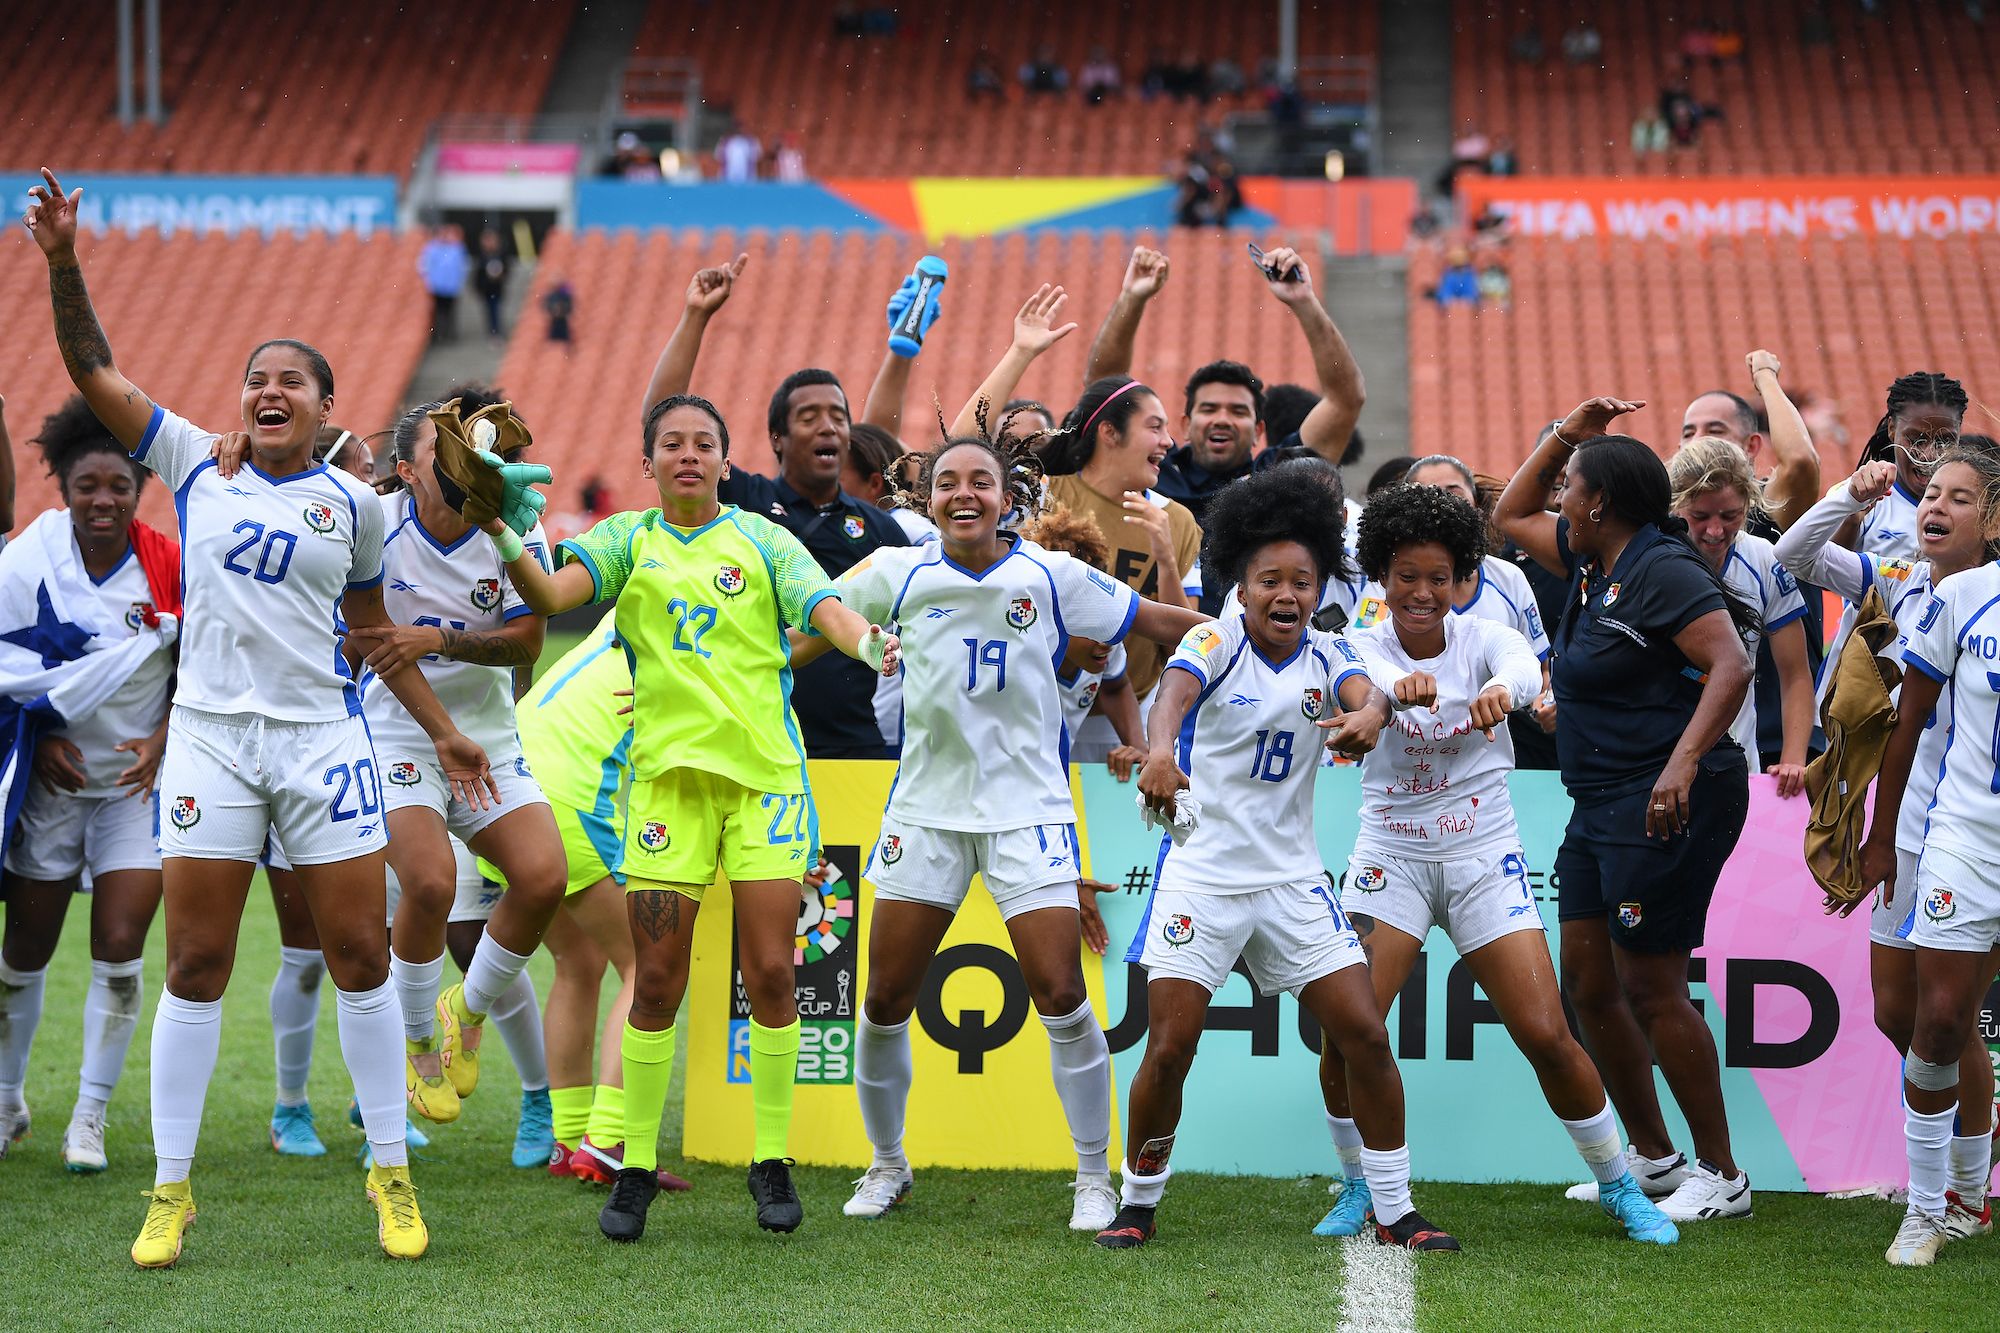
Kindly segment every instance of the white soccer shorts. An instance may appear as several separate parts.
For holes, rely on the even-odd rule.
[[[160,778],[162,856],[256,862],[266,849],[267,834],[275,834],[290,865],[332,864],[383,849],[387,839],[380,784],[373,748],[364,722],[358,715],[329,722],[285,723],[257,717],[241,720],[174,707]]]
[[[935,906],[955,914],[969,892],[972,876],[978,873],[1006,921],[1027,912],[1052,907],[1078,908],[1076,884],[1082,872],[1074,824],[1042,825],[996,832],[974,833],[923,827],[886,817],[863,875],[876,886],[876,901],[905,901]]]
[[[452,796],[435,751],[427,743],[420,748],[386,744],[379,752],[385,810],[392,812],[409,807],[427,807],[444,819],[448,832],[457,839],[468,840],[513,810],[548,803],[520,750],[488,752],[491,774],[501,796],[496,804],[488,792],[488,803],[484,810]]]
[[[1879,889],[1872,899],[1869,922],[1869,935],[1871,943],[1898,950],[1913,950],[1914,946],[1908,936],[1913,927],[1913,914],[1916,910],[1918,875],[1918,854],[1898,848],[1896,855],[1897,869],[1894,900],[1885,906]]]
[[[1143,943],[1139,961],[1151,980],[1171,978],[1192,981],[1213,993],[1221,988],[1240,956],[1263,994],[1285,991],[1296,995],[1304,986],[1347,967],[1365,963],[1363,947],[1323,877],[1243,893],[1217,894],[1167,887],[1157,888],[1139,927]]]
[[[1943,950],[1984,953],[2000,942],[2000,863],[1965,856],[1930,845],[1921,852],[1913,882],[1915,893],[1908,939],[1913,946]]]
[[[135,798],[125,793],[90,796],[50,791],[29,777],[33,784],[26,796],[5,861],[7,871],[32,881],[61,881],[86,870],[93,878],[126,870],[159,870],[160,864],[158,798]]]
[[[1544,929],[1541,915],[1528,883],[1526,863],[1518,847],[1479,856],[1439,862],[1408,860],[1357,847],[1351,859],[1340,899],[1343,910],[1350,916],[1367,916],[1424,941],[1433,925],[1443,929],[1460,955],[1468,954],[1511,932]]]

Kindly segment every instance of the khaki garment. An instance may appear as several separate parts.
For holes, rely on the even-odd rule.
[[[1890,696],[1902,679],[1902,668],[1888,655],[1901,634],[1877,589],[1871,589],[1858,611],[1855,626],[1833,666],[1832,681],[1822,707],[1822,724],[1828,748],[1808,766],[1805,779],[1811,812],[1804,843],[1808,868],[1825,892],[1827,904],[1855,903],[1869,896],[1871,887],[1862,883],[1857,858],[1867,817],[1867,793],[1877,776],[1898,715]]]
[[[1066,475],[1047,479],[1049,503],[1062,505],[1096,520],[1111,550],[1111,575],[1146,598],[1158,599],[1158,571],[1149,543],[1139,525],[1126,523],[1122,497],[1105,497],[1086,485],[1078,475]],[[1144,697],[1158,680],[1170,650],[1136,634],[1127,640],[1128,677],[1136,694]],[[1203,534],[1190,511],[1176,500],[1165,501],[1173,546],[1183,578],[1196,568]]]

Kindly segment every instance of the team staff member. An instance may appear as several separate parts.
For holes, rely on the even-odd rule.
[[[1575,809],[1555,866],[1560,879],[1562,974],[1585,1036],[1641,1161],[1631,1164],[1650,1193],[1672,1188],[1660,1210],[1676,1222],[1749,1215],[1750,1183],[1732,1159],[1715,1042],[1688,995],[1688,954],[1703,942],[1708,904],[1748,813],[1747,759],[1727,733],[1750,687],[1751,667],[1738,633],[1751,612],[1729,596],[1671,514],[1668,472],[1648,446],[1627,436],[1606,434],[1611,420],[1644,404],[1597,397],[1578,406],[1516,473],[1494,515],[1504,533],[1549,569],[1568,574],[1572,590],[1554,638],[1558,757]],[[1690,1168],[1674,1155],[1651,1076],[1656,1058],[1692,1131],[1699,1160]],[[1558,474],[1564,483],[1558,515],[1542,507]]]

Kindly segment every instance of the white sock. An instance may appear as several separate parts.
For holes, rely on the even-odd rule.
[[[1609,1100],[1597,1115],[1585,1120],[1573,1121],[1565,1119],[1561,1121],[1599,1185],[1614,1183],[1629,1172],[1629,1164],[1618,1137],[1618,1129]]]
[[[196,1148],[206,1093],[216,1065],[221,1042],[221,1001],[198,1002],[183,1000],[163,987],[151,1039],[151,1118],[156,1156],[156,1185],[187,1180]]]
[[[143,958],[117,962],[92,961],[90,982],[85,1003],[83,1054],[79,1084],[79,1108],[94,1102],[92,1109],[100,1112],[108,1102],[119,1079],[136,1028],[141,1005]]]
[[[1363,1142],[1358,1128],[1351,1118],[1338,1117],[1329,1112],[1326,1116],[1327,1124],[1342,1167],[1345,1179],[1352,1181],[1363,1179],[1361,1156]]]
[[[1410,1195],[1410,1162],[1408,1149],[1406,1144],[1394,1150],[1378,1151],[1364,1147],[1361,1152],[1363,1174],[1369,1186],[1372,1204],[1377,1220],[1385,1225],[1392,1225],[1412,1210]]]
[[[1962,1200],[1976,1208],[1988,1193],[1992,1163],[1991,1150],[1992,1136],[1988,1134],[1952,1136],[1949,1149],[1949,1171],[1950,1187]]]
[[[421,1041],[435,1035],[435,1006],[441,987],[444,965],[444,953],[426,962],[411,962],[398,955],[392,947],[390,958],[390,980],[400,1004],[405,1038],[410,1041]]]
[[[281,966],[270,991],[270,1013],[275,1045],[277,1088],[276,1103],[291,1107],[304,1104],[312,1059],[322,980],[325,972],[324,959],[319,950],[285,947],[281,948]]]
[[[19,972],[0,961],[0,1096],[19,1101],[33,1039],[42,1014],[47,969]]]
[[[1110,1062],[1107,1040],[1087,1001],[1069,1014],[1059,1017],[1040,1016],[1049,1034],[1054,1084],[1070,1128],[1078,1157],[1080,1174],[1107,1175],[1112,1096]]]
[[[369,992],[348,992],[335,987],[339,1039],[375,1163],[382,1167],[406,1166],[404,1056],[395,1038],[397,995],[389,981]]]
[[[898,1025],[882,1026],[869,1021],[864,1009],[857,1019],[855,1081],[865,1131],[874,1149],[873,1167],[906,1167],[903,1143],[905,1116],[913,1075],[908,1018]]]
[[[465,973],[463,993],[466,1009],[476,1015],[488,1015],[529,963],[530,956],[512,952],[499,944],[489,931],[482,933],[470,964]]]
[[[487,1012],[489,1021],[497,1030],[519,1074],[523,1091],[546,1090],[549,1085],[547,1060],[542,1023],[536,992],[529,974],[522,970]]]
[[[1905,1104],[1906,1145],[1909,1169],[1909,1204],[1932,1217],[1941,1217],[1945,1208],[1944,1196],[1949,1182],[1951,1131],[1957,1111],[1955,1106],[1933,1114],[1919,1113]]]
[[[1121,1204],[1129,1206],[1156,1208],[1163,1196],[1166,1185],[1173,1173],[1170,1165],[1164,1165],[1159,1173],[1149,1175],[1136,1172],[1128,1163],[1121,1163]]]

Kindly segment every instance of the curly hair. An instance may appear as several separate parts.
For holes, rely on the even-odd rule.
[[[1276,542],[1297,542],[1312,556],[1322,583],[1331,578],[1349,578],[1350,570],[1344,540],[1345,514],[1337,469],[1316,459],[1285,462],[1228,485],[1211,501],[1204,520],[1205,531],[1200,558],[1204,569],[1219,572],[1225,587],[1242,583],[1250,559],[1261,549]]]
[[[136,489],[143,488],[149,474],[117,440],[96,416],[81,395],[71,395],[58,410],[44,419],[33,441],[39,448],[49,475],[57,481],[67,499],[69,472],[86,456],[99,452],[117,455],[130,468]]]
[[[1101,572],[1108,573],[1110,548],[1096,520],[1088,514],[1074,511],[1065,506],[1058,506],[1039,515],[1019,529],[1020,536],[1048,550],[1066,553]]]
[[[1668,463],[1673,509],[1679,512],[1698,497],[1718,490],[1735,489],[1742,497],[1751,516],[1766,513],[1763,488],[1747,455],[1737,443],[1718,437],[1701,437],[1685,442]]]
[[[1400,484],[1371,497],[1360,521],[1356,552],[1362,571],[1370,578],[1384,583],[1397,550],[1416,544],[1434,542],[1444,546],[1450,557],[1455,580],[1462,581],[1475,576],[1488,549],[1487,523],[1479,511],[1455,493],[1435,486]]]
[[[982,399],[975,408],[980,435],[947,436],[933,452],[907,456],[918,458],[915,477],[907,479],[899,475],[892,479],[893,507],[905,508],[929,518],[934,475],[938,462],[949,451],[960,446],[982,449],[994,462],[1001,477],[1004,493],[1002,517],[1014,512],[1031,518],[1040,513],[1044,502],[1043,469],[1029,441],[1008,436],[997,441],[990,436],[986,402]]]

